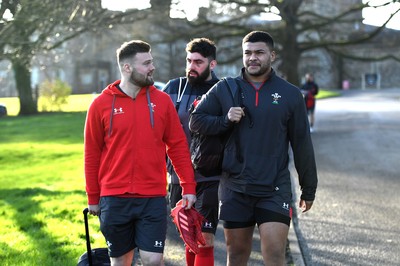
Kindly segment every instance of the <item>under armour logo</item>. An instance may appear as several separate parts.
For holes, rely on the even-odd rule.
[[[289,210],[289,203],[283,203],[282,209],[283,208],[287,210]]]
[[[212,222],[205,222],[204,224],[204,228],[214,228],[212,226]]]
[[[107,246],[110,247],[112,246],[112,243],[108,241],[106,241]]]
[[[122,107],[118,108],[114,108],[114,113],[115,115],[119,114],[123,114],[124,112],[122,108]]]
[[[163,242],[161,241],[155,241],[154,247],[163,247]]]

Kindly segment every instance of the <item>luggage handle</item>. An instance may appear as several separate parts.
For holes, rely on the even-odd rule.
[[[92,266],[93,264],[92,260],[92,256],[90,240],[89,232],[88,217],[88,212],[89,212],[88,208],[85,208],[83,211],[84,216],[85,230],[86,240],[87,254],[88,258],[89,266]]]

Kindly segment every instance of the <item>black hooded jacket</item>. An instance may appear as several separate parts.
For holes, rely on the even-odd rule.
[[[187,78],[185,77],[177,78],[169,81],[164,88],[163,91],[169,94],[172,100],[175,105],[183,128],[187,138],[188,144],[189,145],[191,141],[191,134],[189,128],[189,117],[190,113],[189,110],[192,104],[198,96],[200,96],[208,92],[212,86],[216,84],[219,80],[213,71],[211,73],[212,79],[201,84],[196,84],[192,86],[191,84],[187,82]],[[168,172],[171,176],[171,184],[179,184],[179,179],[174,171],[170,161],[168,159],[167,167]],[[204,177],[199,174],[200,173],[195,172],[196,182],[219,180],[220,176]]]

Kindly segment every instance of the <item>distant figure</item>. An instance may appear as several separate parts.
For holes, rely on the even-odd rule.
[[[314,79],[313,74],[309,73],[308,72],[305,76],[305,83],[302,85],[301,90],[303,93],[305,100],[308,115],[310,124],[310,132],[314,132],[314,128],[315,115],[314,117],[315,110],[316,100],[315,96],[317,95],[319,91],[319,87],[318,86],[314,81]]]

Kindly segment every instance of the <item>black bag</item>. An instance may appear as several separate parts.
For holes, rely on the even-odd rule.
[[[222,136],[218,136],[202,135],[198,133],[192,133],[192,139],[190,145],[191,158],[194,169],[202,175],[206,177],[220,175],[222,172],[222,165],[223,155],[225,144],[225,138]]]
[[[5,116],[7,116],[7,109],[5,105],[0,104],[0,117]]]
[[[192,132],[191,137],[190,150],[192,163],[195,170],[202,175],[206,177],[220,175],[222,172],[222,164],[225,145],[231,133],[232,132],[222,135],[203,135],[199,133]],[[232,78],[225,78],[223,80],[227,83],[228,89],[230,90],[233,100],[236,91],[239,87],[236,83]],[[196,100],[191,106],[190,111],[190,115],[194,110],[197,105],[200,101],[202,96],[199,96]]]
[[[88,208],[85,208],[83,211],[84,216],[85,228],[86,242],[87,252],[81,255],[78,261],[78,266],[110,266],[111,264],[110,259],[107,248],[101,248],[91,249],[89,232],[88,219]]]

